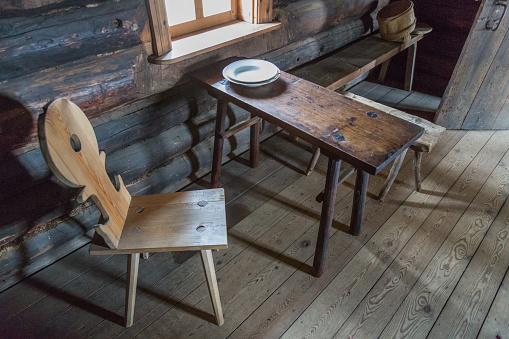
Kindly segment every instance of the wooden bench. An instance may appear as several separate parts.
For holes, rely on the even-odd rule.
[[[370,36],[337,51],[331,54],[325,58],[308,64],[298,68],[290,73],[324,87],[335,90],[345,85],[349,82],[381,64],[383,64],[382,75],[384,77],[391,58],[401,52],[409,48],[406,71],[405,90],[410,91],[413,83],[413,74],[415,62],[416,46],[417,42],[423,38],[423,34],[412,35],[406,42],[388,41],[384,40],[378,35]]]
[[[382,67],[379,79],[383,82],[391,57],[409,48],[406,71],[405,89],[410,91],[412,86],[417,42],[422,39],[424,34],[432,30],[429,26],[424,25],[415,29],[410,37],[401,42],[384,40],[378,35],[373,35],[339,50],[323,59],[311,63],[298,68],[291,73],[326,88],[337,90],[351,81],[382,63]],[[390,114],[411,122],[424,128],[425,132],[410,148],[415,151],[414,168],[416,188],[419,192],[421,188],[420,168],[423,152],[430,152],[446,129],[423,119],[345,91],[337,91],[355,100],[369,105]],[[378,199],[383,201],[387,194],[402,164],[406,151],[395,160],[386,182],[378,195]],[[313,156],[308,166],[307,175],[312,173],[321,151],[315,147]]]
[[[416,190],[421,191],[421,180],[420,171],[423,152],[430,152],[439,140],[446,129],[446,128],[432,123],[426,120],[391,107],[373,101],[346,91],[337,91],[340,93],[354,100],[376,108],[384,112],[413,123],[423,128],[424,128],[424,134],[409,147],[414,151],[415,156],[414,161],[414,171]],[[378,196],[379,200],[383,201],[387,194],[399,171],[406,153],[405,151],[396,159],[387,179]]]

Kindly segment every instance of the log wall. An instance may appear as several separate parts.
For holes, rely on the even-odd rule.
[[[274,0],[274,16],[283,22],[281,29],[170,65],[152,65],[147,62],[151,47],[146,9],[143,0],[39,0],[21,1],[7,0],[0,4],[0,207],[3,211],[0,218],[0,291],[8,287],[88,242],[91,231],[98,218],[98,210],[89,203],[79,205],[74,199],[76,191],[63,186],[50,173],[40,153],[36,135],[37,120],[47,104],[59,97],[69,98],[81,107],[90,119],[98,137],[100,149],[107,153],[106,163],[108,174],[121,174],[132,195],[176,191],[210,170],[215,101],[204,92],[187,83],[184,75],[213,61],[236,55],[268,59],[287,70],[327,53],[366,34],[370,13],[389,1],[355,0]],[[249,142],[247,133],[240,133],[226,143],[225,152],[231,157],[247,149]],[[249,113],[231,105],[229,115],[229,124],[246,119]],[[264,138],[271,136],[274,130],[268,124],[263,133]]]

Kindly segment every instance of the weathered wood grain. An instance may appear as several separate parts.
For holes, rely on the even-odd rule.
[[[485,80],[480,87],[464,121],[461,127],[464,129],[505,129],[509,128],[509,111],[503,109],[506,101],[509,96],[509,79],[507,76],[509,61],[509,36],[506,34],[500,45],[500,47],[493,57],[493,60],[485,76]]]
[[[509,303],[507,303],[509,296],[509,276],[506,271],[505,277],[496,295],[495,299],[483,324],[479,336],[481,338],[492,338],[498,336],[502,338],[509,334],[509,324],[506,316],[509,311]]]
[[[497,5],[489,1],[483,1],[478,11],[473,25],[455,69],[448,86],[445,92],[443,100],[435,121],[440,125],[449,128],[461,128],[465,119],[480,88],[485,78],[487,72],[495,55],[499,49],[504,38],[504,34],[498,34],[486,29],[486,22],[480,18],[488,17],[495,12]],[[509,26],[508,20],[503,20],[500,26],[498,32],[506,32]],[[482,53],[476,53],[473,51],[482,51]]]
[[[465,337],[475,337],[479,332],[486,316],[509,266],[509,260],[507,240],[509,236],[509,222],[508,218],[509,208],[507,202],[497,216],[476,252],[474,257],[463,274],[436,321],[429,335],[438,338]],[[499,188],[503,193],[507,194],[507,187],[499,178],[507,178],[509,167],[499,166],[489,179],[496,178],[500,180],[491,186]],[[501,163],[507,163],[509,156],[505,156]]]
[[[500,140],[508,136],[501,133],[494,135],[480,151],[415,234],[405,246],[380,278],[344,323],[334,337],[339,338],[353,337],[362,338],[378,337],[402,302],[438,249],[466,210],[473,205],[482,204],[476,196],[484,194],[500,177],[492,174],[493,170],[502,172],[501,167],[497,165],[509,157],[507,154],[502,158],[507,151],[506,147],[501,147]]]
[[[0,39],[0,81],[28,75],[43,69],[54,67],[83,58],[99,54],[105,55],[141,44],[139,30],[144,26],[146,18],[140,13],[144,8],[139,9],[139,3],[131,2],[130,7],[109,13],[96,14],[93,19],[87,18],[82,18],[72,21],[62,17],[64,23],[53,27],[33,30],[27,33],[8,38]]]
[[[452,292],[451,286],[455,286],[491,225],[507,196],[507,192],[502,189],[507,186],[505,182],[507,174],[505,167],[501,167],[502,172],[494,173],[498,186],[487,186],[483,195],[479,196],[480,201],[476,208],[471,208],[462,217],[458,223],[462,227],[455,227],[423,273],[382,333],[382,337],[411,335],[420,336],[428,334]]]

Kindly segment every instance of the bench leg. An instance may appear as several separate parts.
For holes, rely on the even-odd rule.
[[[416,189],[419,193],[421,190],[421,164],[423,152],[419,151],[414,151],[415,156],[414,159],[414,173]]]
[[[224,324],[224,320],[223,315],[218,288],[216,276],[213,259],[212,255],[211,250],[201,250],[200,252],[203,266],[205,273],[210,296],[213,306],[214,312],[216,317],[217,325],[221,326]]]
[[[250,159],[251,167],[255,169],[258,165],[259,159],[260,134],[261,119],[259,119],[257,123],[256,123],[250,127]]]
[[[219,99],[217,105],[217,110],[215,131],[214,150],[213,156],[212,169],[211,188],[217,188],[219,185],[219,180],[221,172],[222,161],[222,157],[224,141],[222,135],[225,130],[225,123],[227,111],[227,101],[223,99]]]
[[[138,273],[140,253],[136,253],[134,254],[128,254],[127,259],[127,281],[125,303],[125,326],[128,327],[132,326],[134,321],[134,314],[136,293]]]
[[[368,184],[369,174],[363,170],[357,169],[357,175],[354,189],[354,193],[352,210],[350,230],[352,235],[357,236],[360,234],[361,230],[364,212],[367,189]]]
[[[310,160],[306,173],[307,177],[308,176],[312,173],[316,165],[320,155],[320,149],[317,147],[313,146],[313,155],[311,161]]]
[[[417,43],[414,44],[408,47],[408,52],[406,70],[405,82],[404,89],[407,91],[411,91],[412,89],[414,73],[416,55],[417,47]]]
[[[313,265],[313,275],[319,277],[323,274],[324,270],[327,253],[327,248],[333,219],[333,215],[337,191],[339,174],[342,161],[331,156],[329,160],[323,201],[318,235]]]
[[[380,81],[378,82],[384,82],[390,63],[391,59],[389,59],[382,63],[380,72],[378,80]]]
[[[401,167],[408,149],[405,149],[394,161],[393,165],[387,178],[383,186],[378,195],[377,199],[381,201],[384,201],[386,196],[398,173]]]

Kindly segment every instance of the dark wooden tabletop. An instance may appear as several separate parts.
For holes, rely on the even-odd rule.
[[[247,87],[231,83],[222,76],[223,67],[241,58],[234,57],[224,60],[190,74],[191,81],[208,90],[212,96],[229,101],[309,142],[314,145],[362,170],[372,174],[377,174],[400,153],[422,135],[424,129],[414,124],[388,114],[367,105],[357,102],[338,93],[284,72],[281,72],[281,77],[273,83],[258,87]]]

